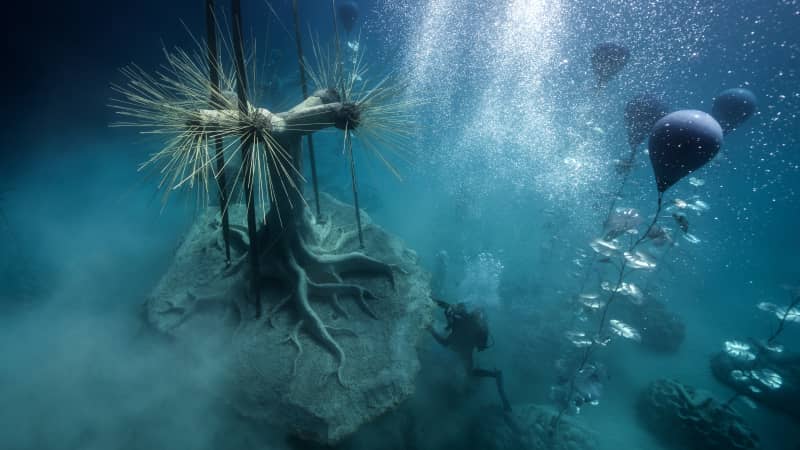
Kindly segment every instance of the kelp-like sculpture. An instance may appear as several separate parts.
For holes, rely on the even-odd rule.
[[[723,139],[723,130],[714,118],[704,112],[693,110],[681,110],[667,115],[658,120],[653,127],[648,143],[649,153],[658,193],[656,211],[652,220],[643,233],[639,234],[636,228],[639,215],[632,210],[625,214],[624,229],[633,229],[638,238],[630,237],[631,241],[626,250],[615,240],[596,239],[591,243],[592,249],[613,264],[617,270],[616,281],[602,283],[601,287],[611,293],[604,302],[596,301],[596,296],[585,296],[579,297],[584,306],[598,311],[600,318],[596,333],[588,336],[583,332],[570,332],[570,338],[575,346],[581,349],[579,361],[572,372],[566,390],[562,407],[552,421],[552,437],[557,435],[559,423],[566,412],[570,410],[579,411],[584,401],[582,396],[575,397],[580,390],[579,375],[585,373],[593,353],[610,342],[606,329],[607,323],[614,335],[640,342],[641,338],[640,332],[626,323],[609,317],[609,309],[614,301],[626,295],[640,302],[643,294],[635,284],[625,281],[626,274],[636,269],[653,270],[657,265],[647,254],[637,251],[639,245],[656,239],[658,234],[654,233],[663,205],[663,195],[671,187],[686,176],[708,163],[719,152]]]
[[[363,65],[354,63],[352,73],[342,69],[342,62],[318,58],[320,68],[311,75],[319,89],[290,110],[278,113],[251,104],[247,90],[248,58],[242,49],[240,8],[233,0],[233,40],[225,46],[236,70],[224,66],[224,57],[204,59],[181,50],[166,51],[167,65],[153,76],[134,66],[123,70],[128,84],[116,87],[119,97],[113,104],[119,113],[135,120],[121,125],[145,126],[149,131],[171,136],[166,145],[144,165],[160,167],[163,187],[168,191],[183,187],[197,187],[205,194],[223,174],[233,172],[228,204],[219,205],[229,216],[231,262],[225,266],[223,247],[210,238],[209,229],[218,230],[220,225],[207,214],[200,218],[180,249],[171,268],[145,307],[149,325],[172,336],[187,339],[191,317],[212,310],[220,314],[204,314],[216,324],[220,318],[233,325],[233,342],[241,344],[232,350],[238,359],[234,376],[238,411],[284,425],[300,436],[327,443],[334,442],[368,420],[396,405],[413,390],[413,378],[418,367],[415,345],[431,318],[427,277],[418,267],[413,252],[365,218],[365,246],[356,246],[356,226],[343,218],[342,204],[324,195],[322,213],[330,216],[321,222],[311,213],[303,193],[302,138],[329,127],[344,130],[348,157],[353,158],[351,136],[378,137],[371,147],[390,168],[381,151],[386,143],[408,134],[409,102],[402,100],[400,86],[384,79],[371,88],[362,85]],[[297,356],[286,367],[282,343],[293,344]],[[344,298],[356,302],[362,319],[351,318]],[[193,333],[209,334],[207,320],[194,327]],[[207,63],[219,74],[216,84],[208,80]],[[342,338],[358,356],[352,364]],[[334,357],[333,371],[319,351]],[[233,202],[239,192],[245,208]],[[309,340],[316,345],[310,352],[303,342]],[[226,143],[221,153],[216,144],[222,139]],[[326,382],[333,373],[338,383]]]

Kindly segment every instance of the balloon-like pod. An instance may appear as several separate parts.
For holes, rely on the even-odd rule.
[[[658,120],[654,126],[649,139],[649,154],[657,185],[658,191],[663,192],[687,175],[700,168],[710,161],[720,150],[723,140],[723,130],[720,124],[710,115],[700,110],[681,110],[669,114]]]

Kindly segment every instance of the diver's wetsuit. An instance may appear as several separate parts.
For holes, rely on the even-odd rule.
[[[487,348],[488,333],[483,316],[479,311],[468,312],[464,303],[459,303],[452,305],[442,301],[434,300],[437,305],[445,310],[445,315],[447,319],[447,325],[446,330],[450,332],[445,336],[437,332],[433,328],[429,329],[432,335],[441,345],[449,348],[457,353],[464,364],[465,368],[470,375],[478,377],[490,377],[495,379],[498,391],[505,411],[512,411],[504,390],[502,372],[498,370],[488,370],[474,367],[474,350],[482,351]]]

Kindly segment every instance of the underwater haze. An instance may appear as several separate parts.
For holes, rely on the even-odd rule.
[[[800,449],[800,36],[800,3],[792,0],[216,0],[124,2],[90,0],[9,5],[2,19],[6,45],[0,164],[0,449],[327,449],[356,450],[515,449],[788,449]]]

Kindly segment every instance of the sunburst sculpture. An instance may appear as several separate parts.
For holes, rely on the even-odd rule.
[[[345,58],[342,49],[338,46],[333,50],[321,46],[318,38],[312,38],[312,51],[315,62],[304,61],[304,67],[320,95],[326,95],[342,104],[342,109],[333,126],[343,131],[342,152],[348,158],[359,239],[363,246],[353,143],[354,139],[372,155],[378,159],[399,181],[403,179],[392,157],[396,157],[409,164],[413,160],[408,141],[414,134],[415,121],[411,111],[422,102],[406,97],[407,83],[403,79],[391,73],[374,81],[370,78],[370,73],[359,38],[347,44],[352,53],[349,58]]]

